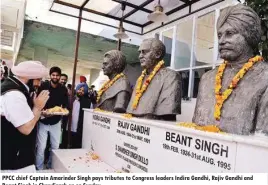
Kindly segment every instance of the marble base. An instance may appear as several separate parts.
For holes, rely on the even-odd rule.
[[[52,167],[56,173],[114,173],[117,171],[116,170],[107,164],[102,161],[101,159],[95,160],[92,159],[90,155],[88,155],[89,151],[90,150],[84,149],[61,149],[57,150],[53,150],[52,153]]]
[[[263,135],[245,136],[238,135],[213,133],[201,131],[176,125],[176,122],[171,122],[155,120],[150,120],[134,118],[127,118],[119,114],[94,111],[88,109],[84,109],[83,143],[82,144],[83,148],[89,150],[93,149],[101,158],[104,162],[116,169],[128,172],[139,173],[147,172],[152,173],[228,173],[236,172],[237,173],[268,173],[268,160],[263,156],[268,156],[268,137]]]

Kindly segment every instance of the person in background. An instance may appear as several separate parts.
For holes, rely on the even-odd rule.
[[[87,80],[85,76],[80,76],[80,83],[86,83]]]
[[[61,74],[60,81],[60,83],[64,86],[66,86],[67,80],[68,82],[68,76],[66,74]]]
[[[72,85],[71,84],[67,84],[67,86],[68,94],[71,95],[71,91]]]
[[[83,83],[87,85],[87,89],[89,89],[87,84],[87,80],[85,76],[80,76],[80,83]]]
[[[86,108],[90,108],[91,104],[91,102],[88,96],[88,87],[85,83],[81,83],[77,85],[76,90],[76,94],[74,99],[73,102],[72,121],[71,126],[71,148],[81,148],[82,146],[83,123],[84,112],[83,109]],[[64,132],[64,136],[63,137],[66,142],[67,140],[68,138],[68,124],[66,127],[66,132]],[[65,144],[64,148],[65,147],[67,146],[67,142]]]
[[[70,106],[71,102],[71,98],[72,92],[71,94],[72,89],[72,85],[70,84],[68,84],[67,86],[68,98],[68,102]],[[75,94],[75,88],[74,90],[74,96]]]
[[[62,72],[60,79],[60,83],[64,86],[67,88],[68,96],[68,105],[70,105],[70,98],[71,94],[69,94],[69,90],[68,87],[66,87],[66,86],[68,79],[68,75],[63,73]],[[66,128],[66,124],[67,126],[69,116],[63,116],[62,121],[62,132],[65,132],[64,128]],[[60,145],[60,148],[63,148],[63,144],[64,146],[63,142],[64,142],[62,137],[62,141]],[[69,106],[68,107],[69,109]]]
[[[0,73],[1,77],[0,75],[1,82],[2,84],[5,78],[4,77],[4,75],[5,71],[4,66],[3,67],[0,63],[1,67],[0,65]]]
[[[93,103],[93,108],[95,108],[97,104],[97,92],[94,88],[96,87],[94,85],[90,85],[92,86],[89,88],[89,97],[91,101],[92,105]]]
[[[3,81],[7,78],[8,74],[8,68],[3,60],[0,64],[1,75],[0,80],[1,78],[1,83],[3,83]]]
[[[41,84],[41,79],[49,74],[47,68],[37,61],[26,61],[18,64],[11,69],[14,76],[8,77],[1,85],[1,95],[0,99],[1,115],[1,168],[2,172],[29,172],[27,173],[35,172],[35,165],[34,167],[35,157],[36,131],[36,125],[41,115],[41,111],[49,98],[49,91],[43,90],[37,97],[35,93],[33,99],[30,98],[29,88],[31,88],[28,83],[31,79],[36,88]]]
[[[50,116],[52,115],[44,115],[44,117],[41,117],[38,130],[37,137],[37,147],[36,166],[38,170],[42,170],[44,167],[44,154],[46,146],[48,135],[49,133],[50,139],[51,149],[58,149],[60,144],[61,132],[61,122],[62,116],[56,115]],[[68,106],[68,97],[67,88],[61,84],[60,83],[61,69],[58,67],[52,67],[50,70],[50,76],[51,80],[49,82],[45,82],[41,85],[40,90],[48,90],[50,93],[50,97],[47,102],[44,108],[47,109],[54,108],[55,106],[59,106],[65,108],[69,107]],[[49,155],[49,159],[48,161],[47,168],[51,168],[51,155]]]
[[[62,141],[60,147],[62,149],[63,149],[67,148],[68,142],[67,134],[67,130],[65,128],[69,127],[68,126],[69,116],[63,116],[62,123]],[[72,86],[71,84],[67,84],[68,100],[68,104],[70,108],[71,103],[72,99],[71,101],[71,92]],[[75,96],[75,93],[74,94]]]

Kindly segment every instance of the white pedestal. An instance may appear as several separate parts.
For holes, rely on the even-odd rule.
[[[268,173],[268,162],[265,158],[268,154],[268,137],[244,136],[212,133],[176,126],[174,122],[168,122],[133,118],[129,119],[119,114],[112,113],[94,112],[93,110],[85,109],[84,118],[83,141],[83,148],[90,150],[94,150],[104,162],[116,169],[128,172],[178,173],[193,172],[191,173],[230,172],[257,172]]]
[[[52,155],[52,162],[54,171],[58,173],[113,173],[117,171],[102,161],[100,160],[94,160],[88,155],[87,154],[89,150],[83,149],[62,149],[58,150],[53,150]]]

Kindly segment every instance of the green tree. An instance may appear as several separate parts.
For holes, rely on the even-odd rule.
[[[245,4],[249,6],[255,10],[258,15],[259,15],[261,19],[262,31],[262,35],[261,42],[259,46],[259,51],[263,52],[262,53],[262,55],[268,62],[268,0],[246,0]]]

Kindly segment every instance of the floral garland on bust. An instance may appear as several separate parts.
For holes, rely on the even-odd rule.
[[[134,100],[132,106],[133,109],[135,110],[137,108],[139,101],[143,94],[146,90],[152,80],[156,74],[164,64],[164,61],[162,60],[155,66],[153,70],[150,74],[148,78],[146,79],[144,83],[143,82],[143,81],[146,74],[146,69],[142,71],[142,73],[140,77],[138,78],[137,83],[136,91]],[[143,85],[141,84],[143,83]]]
[[[179,122],[181,123],[177,123],[176,125],[188,128],[191,128],[197,130],[208,132],[219,133],[223,134],[225,132],[222,132],[218,126],[214,125],[207,125],[201,126],[194,123],[188,122]]]
[[[110,111],[103,110],[99,108],[95,108],[94,110],[93,108],[94,112],[99,112],[110,113]]]
[[[129,119],[133,117],[133,115],[128,113],[125,113],[121,115],[125,118],[128,118]]]
[[[118,74],[117,74],[113,79],[106,82],[101,88],[98,92],[97,99],[97,103],[99,103],[99,101],[103,93],[110,87],[120,78],[126,76],[122,73]]]
[[[250,69],[252,68],[254,64],[258,62],[263,61],[263,58],[260,56],[256,56],[254,57],[249,59],[247,63],[244,64],[244,65],[236,75],[235,75],[227,89],[223,92],[221,92],[222,84],[222,80],[224,71],[227,65],[227,61],[223,61],[225,62],[219,66],[218,71],[216,76],[215,85],[215,94],[216,102],[214,110],[214,116],[217,121],[219,121],[221,116],[221,110],[224,103],[226,101],[233,91],[237,86],[239,82],[249,70]]]

